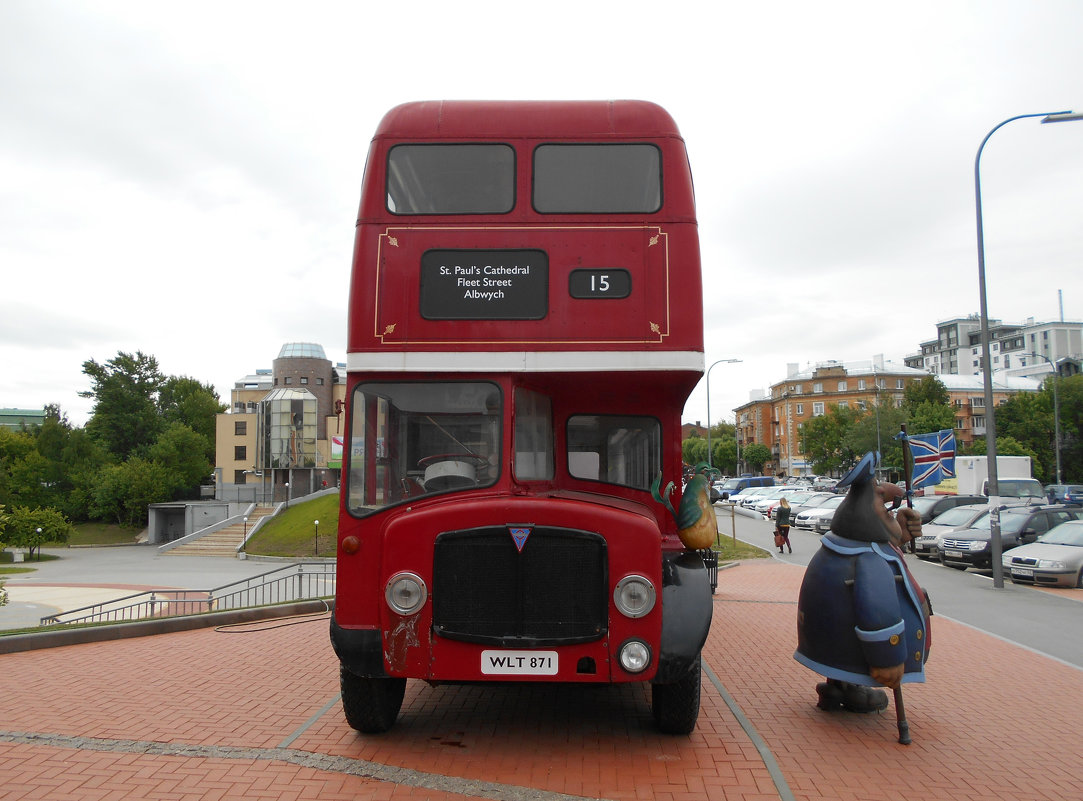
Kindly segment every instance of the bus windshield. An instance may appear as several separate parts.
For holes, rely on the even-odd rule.
[[[352,395],[353,412],[349,464],[349,508],[354,514],[365,515],[390,504],[428,494],[492,485],[498,476],[502,398],[498,386],[487,382],[376,382],[359,384]]]

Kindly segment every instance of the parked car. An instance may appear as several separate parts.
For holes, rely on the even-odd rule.
[[[791,521],[801,512],[821,505],[829,498],[836,497],[835,493],[827,492],[805,492],[788,498],[791,508]],[[772,511],[771,516],[774,517],[777,511],[777,505]]]
[[[814,491],[834,491],[835,487],[837,483],[837,479],[826,477],[818,477],[812,484]]]
[[[1083,520],[1078,519],[1061,523],[1034,542],[1014,549],[1002,556],[1002,565],[1014,583],[1024,583],[1048,586],[1063,586],[1083,588]]]
[[[782,498],[786,498],[788,502],[792,504],[796,498],[812,493],[809,487],[789,486],[780,489],[753,504],[752,508],[769,518],[773,518],[775,509],[778,507]]]
[[[1049,504],[1064,503],[1064,495],[1070,486],[1066,484],[1048,484],[1043,487]]]
[[[820,505],[801,512],[793,519],[793,526],[798,528],[813,529],[816,527],[816,521],[822,517],[826,516],[829,522],[835,510],[847,496],[843,495],[835,495]]]
[[[1083,505],[1083,485],[1068,485],[1064,493],[1063,502],[1068,505],[1078,506]]]
[[[956,506],[943,512],[934,518],[931,523],[922,525],[922,535],[913,541],[914,552],[916,556],[922,559],[938,559],[938,547],[937,542],[940,537],[947,536],[953,532],[970,527],[979,517],[988,512],[988,503],[976,503],[971,505]]]
[[[739,504],[747,508],[774,490],[774,487],[754,487],[742,492],[737,496]]]
[[[1022,503],[1047,503],[1044,487],[1034,478],[998,478],[998,496],[1002,499],[1008,499]],[[983,494],[988,496],[988,479],[983,484]]]
[[[744,505],[752,499],[758,498],[763,493],[769,491],[771,487],[749,487],[735,494],[730,495],[726,500],[724,493],[724,500],[737,505]]]
[[[929,523],[941,513],[956,506],[987,503],[987,498],[983,496],[963,495],[921,495],[912,498],[913,508],[921,514],[922,524]]]
[[[770,487],[775,485],[774,477],[770,476],[742,476],[727,479],[721,488],[722,495],[724,500],[744,491],[744,489],[762,487]]]
[[[1002,547],[1004,551],[1035,541],[1040,536],[1063,522],[1083,518],[1083,509],[1058,505],[1043,505],[1039,506],[1013,506],[1000,509],[1000,526]],[[937,544],[941,563],[962,570],[971,567],[987,569],[991,567],[990,527],[991,517],[987,511],[968,528],[942,535]]]

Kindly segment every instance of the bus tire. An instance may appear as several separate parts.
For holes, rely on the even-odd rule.
[[[340,683],[344,713],[348,724],[354,729],[364,733],[383,733],[390,729],[397,718],[404,696],[406,684],[406,678],[381,678],[359,677],[340,664]]]
[[[692,668],[686,676],[671,684],[652,684],[652,712],[656,725],[662,733],[688,735],[694,730],[698,717],[700,705],[701,675],[701,656],[697,654]]]

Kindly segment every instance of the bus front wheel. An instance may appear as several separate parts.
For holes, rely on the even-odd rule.
[[[669,734],[689,734],[694,730],[698,717],[700,705],[701,675],[701,658],[698,654],[688,674],[673,684],[652,684],[652,712],[656,725],[661,732]]]
[[[340,683],[344,713],[348,724],[353,728],[363,733],[382,733],[390,730],[397,717],[405,694],[406,678],[373,678],[356,676],[344,666],[340,666]]]

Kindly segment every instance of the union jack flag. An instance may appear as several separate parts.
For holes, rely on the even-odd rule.
[[[954,432],[950,429],[932,433],[907,437],[913,462],[911,486],[915,489],[937,484],[948,478],[955,478],[955,464],[956,446]]]

